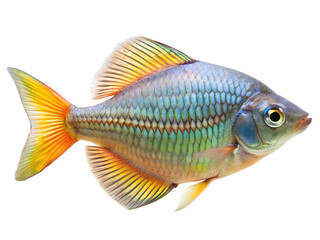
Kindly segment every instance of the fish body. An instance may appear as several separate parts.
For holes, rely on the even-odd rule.
[[[178,207],[178,211],[190,204],[213,180],[230,175],[251,165],[277,149],[289,139],[306,129],[311,121],[307,113],[292,103],[278,95],[261,82],[243,73],[227,68],[195,60],[173,48],[149,39],[138,37],[129,40],[121,45],[104,64],[97,74],[93,90],[94,98],[112,97],[104,102],[90,107],[80,108],[71,104],[47,86],[29,75],[17,69],[9,69],[18,89],[25,109],[30,119],[32,129],[22,154],[16,174],[16,180],[24,180],[38,173],[55,160],[74,143],[80,140],[90,141],[98,146],[87,147],[87,155],[92,171],[104,189],[116,200],[129,209],[140,207],[160,199],[179,184],[187,182],[200,181],[186,190]]]
[[[68,122],[79,139],[90,141],[109,149],[113,152],[122,155],[125,159],[130,159],[131,163],[170,181],[180,183],[219,176],[220,168],[208,157],[196,158],[193,153],[237,143],[231,131],[233,121],[243,102],[262,89],[267,90],[265,85],[253,78],[239,72],[219,66],[202,62],[192,62],[192,63],[176,66],[145,78],[129,86],[112,98],[100,104],[86,108],[79,108],[73,107],[68,118]]]

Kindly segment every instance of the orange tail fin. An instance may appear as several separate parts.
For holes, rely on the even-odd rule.
[[[16,85],[21,98],[22,103],[31,123],[31,131],[22,152],[20,160],[15,176],[16,180],[24,180],[29,178],[41,171],[55,160],[77,141],[75,137],[72,133],[70,127],[67,123],[66,120],[71,104],[49,87],[44,84],[33,77],[20,70],[12,68],[7,68],[12,77]]]

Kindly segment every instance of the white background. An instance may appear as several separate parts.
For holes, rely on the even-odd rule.
[[[319,96],[320,68],[320,8],[315,1],[234,1],[162,1],[148,1],[56,1],[1,1],[0,6],[0,127],[1,154],[0,167],[0,239],[220,239],[320,239],[320,187],[319,126],[320,109]],[[119,42],[136,35],[142,35],[170,45],[197,59],[239,70],[261,80],[277,92],[309,112],[313,120],[309,129],[289,142],[277,151],[250,168],[236,174],[212,183],[194,203],[180,212],[174,212],[180,194],[187,185],[181,185],[160,201],[136,210],[128,211],[112,200],[100,187],[90,171],[85,155],[84,146],[91,143],[79,142],[43,172],[26,181],[18,182],[14,181],[14,173],[25,141],[29,131],[29,124],[13,82],[6,70],[7,66],[16,67],[29,73],[49,85],[76,106],[88,106],[97,103],[90,98],[90,86],[92,78],[104,60]]]

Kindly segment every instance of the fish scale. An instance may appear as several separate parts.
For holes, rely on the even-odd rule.
[[[264,85],[260,82],[244,74],[222,67],[202,62],[195,62],[188,64],[182,65],[160,72],[129,86],[108,101],[88,108],[79,108],[73,107],[68,118],[68,123],[80,138],[97,143],[124,157],[129,157],[133,164],[164,178],[177,182],[182,182],[204,178],[213,174],[213,167],[210,159],[196,159],[192,158],[193,153],[234,142],[234,138],[231,133],[231,120],[239,109],[242,102],[255,93]],[[239,85],[239,78],[243,83]],[[237,76],[236,80],[231,76]]]

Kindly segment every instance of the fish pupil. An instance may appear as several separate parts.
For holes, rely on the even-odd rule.
[[[270,114],[270,117],[271,121],[276,122],[278,122],[280,119],[280,114],[278,112],[274,112]]]

